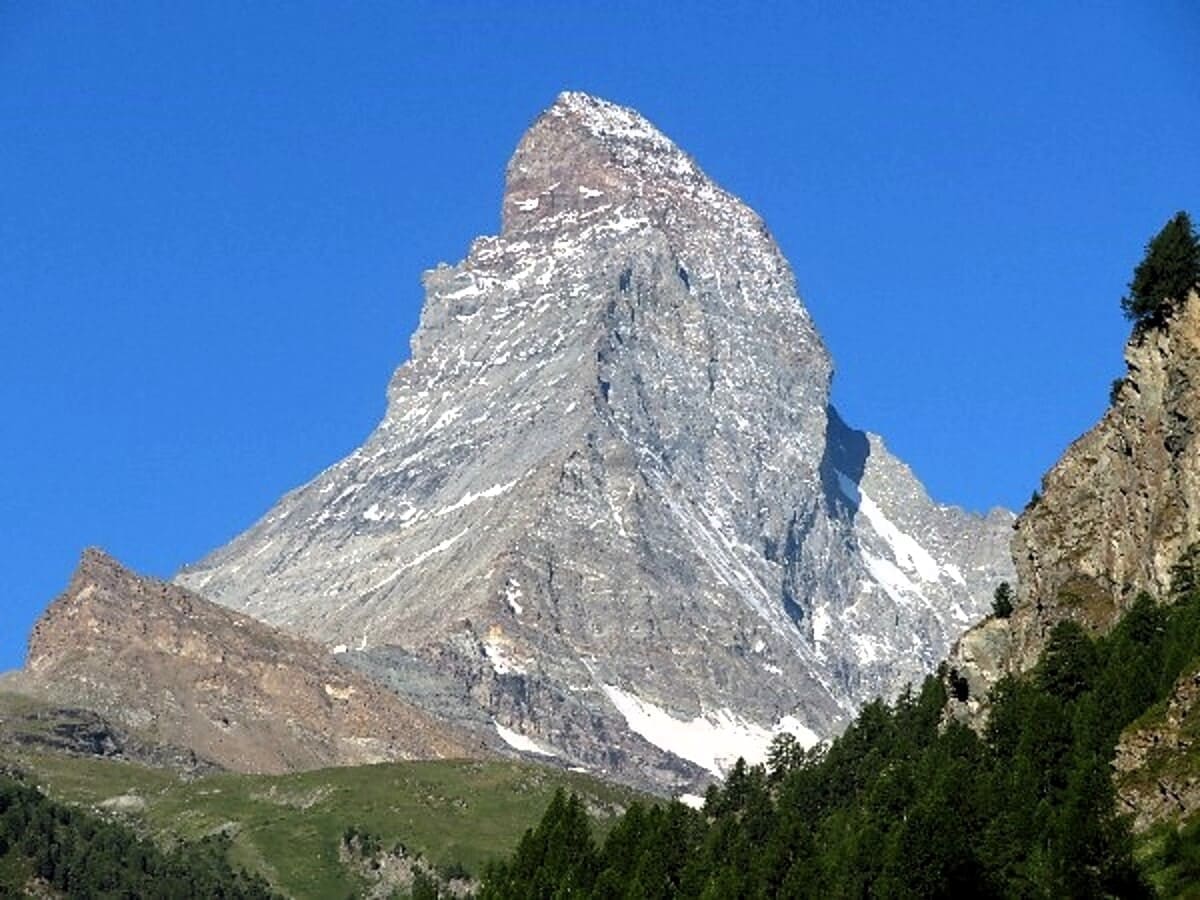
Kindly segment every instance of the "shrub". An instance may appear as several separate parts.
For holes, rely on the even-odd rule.
[[[1008,582],[1001,582],[995,590],[993,598],[993,615],[998,618],[1008,618],[1014,612],[1013,593],[1012,588]]]

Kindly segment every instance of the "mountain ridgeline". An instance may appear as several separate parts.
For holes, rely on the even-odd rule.
[[[759,216],[708,178],[690,158],[639,114],[582,93],[565,93],[526,132],[508,166],[500,235],[476,239],[464,261],[425,273],[426,300],[409,360],[394,374],[385,418],[360,449],[287,496],[250,530],[177,577],[205,596],[342,651],[342,658],[467,728],[484,728],[519,750],[658,790],[696,789],[742,756],[760,760],[773,734],[788,730],[807,744],[839,732],[865,701],[895,693],[933,668],[956,638],[986,611],[996,582],[1012,576],[1007,546],[1012,516],[1000,510],[982,518],[935,502],[880,438],[848,427],[829,404],[830,357],[796,292],[792,273]]]

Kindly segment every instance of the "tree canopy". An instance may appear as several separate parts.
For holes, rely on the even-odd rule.
[[[1128,294],[1122,300],[1122,308],[1128,318],[1134,321],[1136,329],[1160,327],[1184,301],[1189,291],[1200,284],[1200,242],[1188,213],[1181,211],[1176,213],[1147,245],[1145,256],[1135,270]]]
[[[166,900],[267,900],[276,896],[261,879],[233,869],[228,860],[231,838],[221,833],[167,852],[121,825],[51,800],[31,785],[8,774],[0,773],[0,896],[23,896],[29,879],[39,882],[45,895],[78,898],[156,897]]]

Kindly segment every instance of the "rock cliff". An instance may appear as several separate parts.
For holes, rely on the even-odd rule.
[[[1016,617],[1022,661],[1026,663],[1044,635],[1061,618],[1074,617],[1099,630],[1109,627],[1140,590],[1165,599],[1170,586],[1171,570],[1189,545],[1200,539],[1200,443],[1194,437],[1200,418],[1200,304],[1194,294],[1164,326],[1133,335],[1126,348],[1127,375],[1116,390],[1113,404],[1098,424],[1072,445],[1043,480],[1040,497],[1018,520],[1012,549],[1019,579],[1020,615]]]
[[[1142,589],[1161,600],[1170,600],[1172,569],[1200,538],[1200,444],[1194,434],[1200,418],[1200,300],[1194,291],[1162,325],[1134,332],[1126,346],[1127,375],[1113,386],[1111,407],[1093,428],[1073,443],[1042,480],[1042,487],[1016,522],[1013,538],[1013,560],[1019,579],[1013,618],[987,621],[966,633],[950,654],[949,666],[968,682],[968,701],[957,708],[965,716],[981,712],[987,692],[1003,674],[1026,671],[1036,662],[1052,627],[1071,618],[1096,635],[1110,629]]]
[[[835,733],[862,702],[920,678],[986,609],[995,583],[1012,575],[1006,549],[1011,517],[1000,510],[984,518],[935,503],[878,437],[849,428],[829,405],[830,357],[797,294],[792,273],[758,215],[702,173],[696,163],[636,112],[586,95],[566,92],[525,133],[508,167],[500,235],[475,240],[465,261],[425,273],[426,300],[410,356],[391,381],[387,415],[361,448],[285,498],[246,533],[177,577],[203,595],[341,650],[346,660],[432,707],[448,697],[460,722],[483,720],[514,747],[640,783],[675,788],[726,768],[738,755],[759,758],[773,732],[788,728],[808,741]]]
[[[1200,540],[1200,443],[1194,435],[1200,420],[1200,300],[1194,292],[1162,326],[1134,332],[1125,349],[1127,374],[1114,389],[1112,406],[1092,429],[1075,441],[1043,479],[1039,493],[1017,520],[1011,548],[1018,577],[1016,609],[1009,620],[991,620],[967,633],[951,655],[951,665],[969,680],[972,707],[1003,673],[1024,671],[1034,664],[1053,625],[1067,618],[1077,621],[1095,634],[1108,630],[1141,590],[1167,600],[1173,568],[1189,546]]]

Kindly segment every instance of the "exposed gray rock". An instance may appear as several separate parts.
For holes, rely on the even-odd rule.
[[[187,749],[143,740],[90,710],[41,703],[32,698],[0,691],[0,756],[11,750],[30,750],[36,753],[48,752],[128,761],[173,770],[187,777],[198,777],[221,771],[221,767]],[[6,774],[1,765],[0,774]]]
[[[864,701],[923,677],[967,626],[983,615],[996,582],[1012,576],[1006,547],[1012,518],[1001,510],[983,518],[932,502],[911,472],[876,437],[849,429],[829,406],[830,358],[797,294],[791,271],[758,215],[705,177],[692,160],[636,113],[585,95],[567,92],[529,128],[508,167],[501,235],[475,240],[465,261],[425,273],[427,297],[409,359],[392,378],[386,417],[360,449],[288,496],[247,532],[177,578],[213,599],[358,655],[356,665],[376,672],[395,659],[393,687],[446,709],[461,724],[473,703],[508,741],[632,781],[677,789],[745,754],[760,754],[773,730],[787,727],[810,739],[834,734]]]

